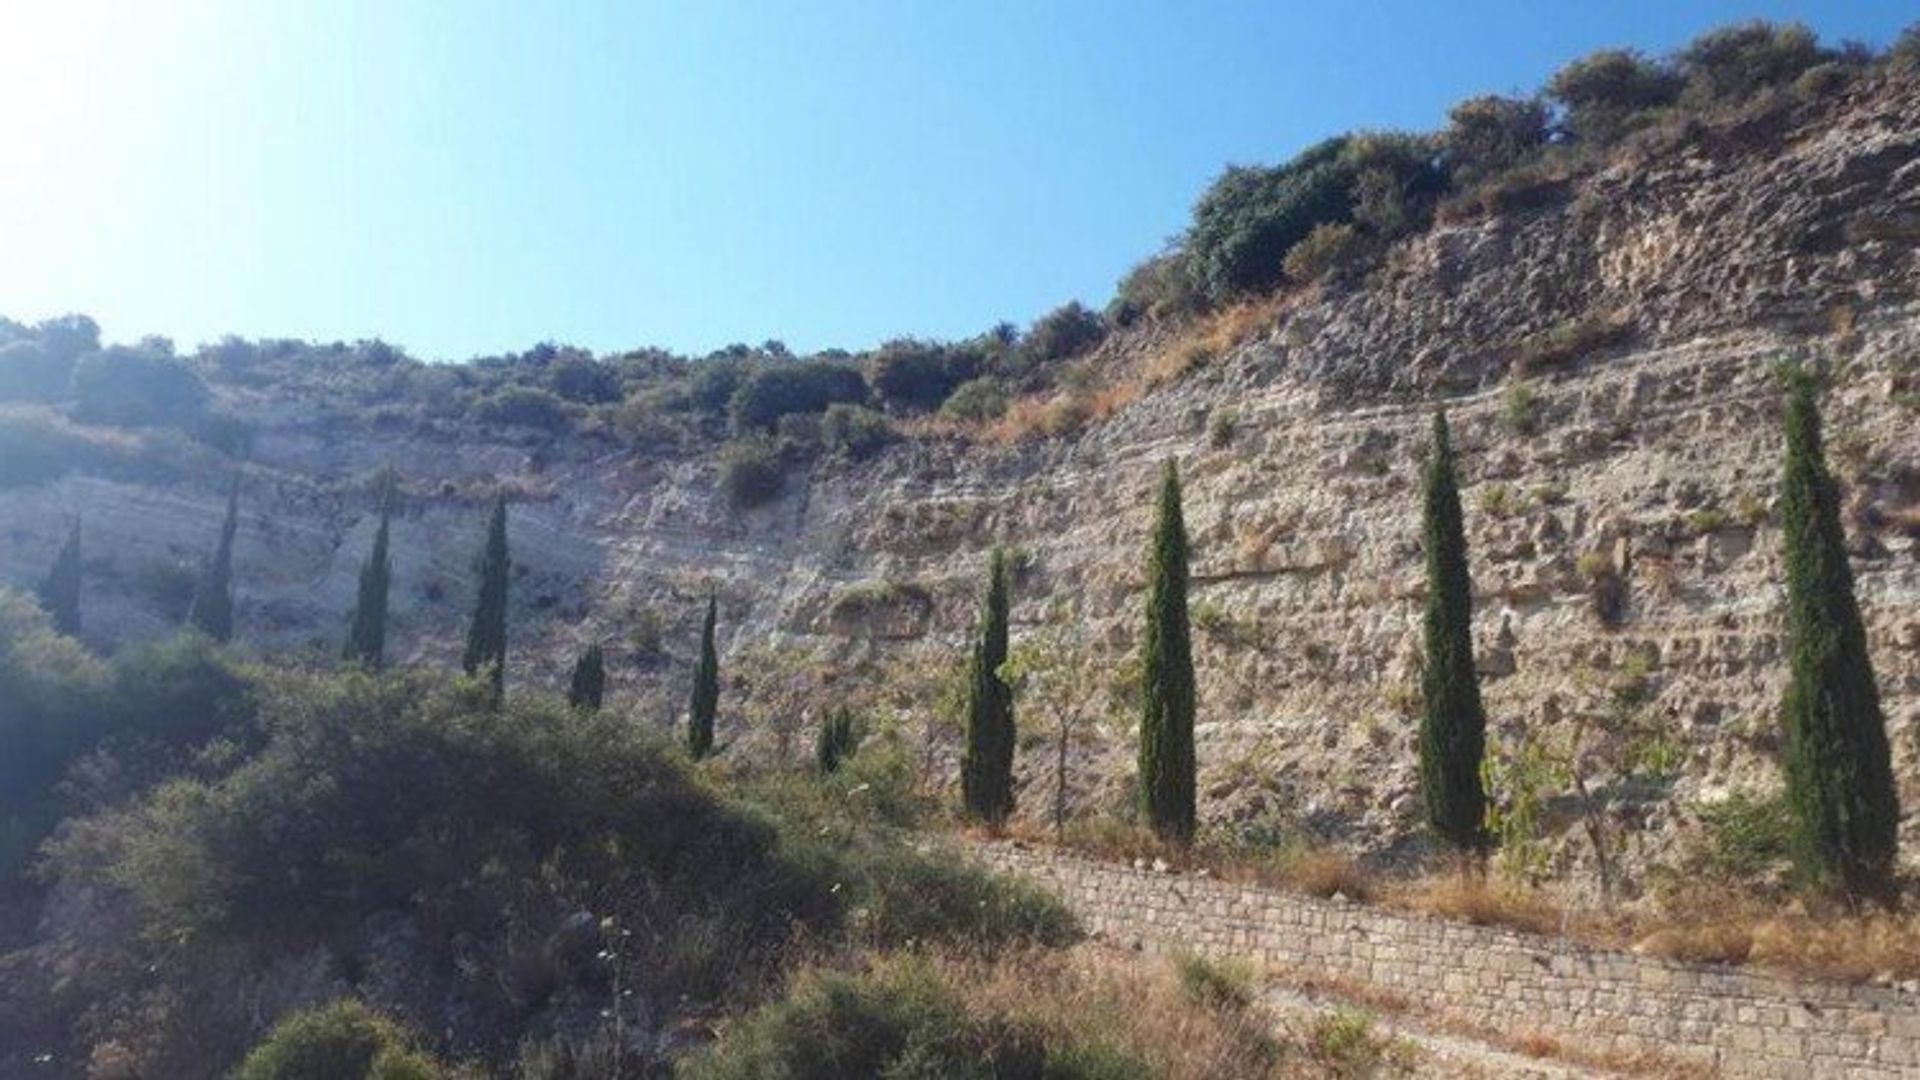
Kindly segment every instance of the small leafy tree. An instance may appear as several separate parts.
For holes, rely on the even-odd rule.
[[[39,591],[40,602],[51,618],[55,632],[68,636],[78,636],[82,625],[80,604],[82,583],[81,527],[77,518]]]
[[[1004,553],[996,547],[990,556],[987,588],[983,601],[978,632],[970,664],[967,709],[966,745],[961,764],[963,802],[969,816],[997,828],[1013,809],[1012,761],[1015,738],[1012,694],[999,673],[1008,653],[1008,597]]]
[[[503,699],[507,642],[507,609],[510,566],[507,531],[507,503],[504,494],[497,496],[491,515],[486,540],[478,565],[480,580],[474,612],[468,630],[462,663],[463,669],[469,676],[476,676],[485,671],[490,680],[495,704]]]
[[[697,760],[712,752],[714,729],[719,693],[719,665],[715,641],[717,613],[717,597],[710,594],[702,629],[700,656],[695,669],[689,712],[688,747],[691,756]]]
[[[816,768],[821,775],[831,775],[855,752],[858,739],[856,724],[852,711],[843,707],[832,710],[822,723],[816,739],[815,756]]]
[[[1075,648],[1067,633],[1072,621],[1062,609],[1051,613],[1048,626],[1024,638],[1011,652],[1001,670],[1002,678],[1020,700],[1031,702],[1048,722],[1053,744],[1053,819],[1056,833],[1064,833],[1068,809],[1069,758],[1072,747],[1082,739],[1100,715],[1095,688],[1101,684],[1102,672],[1095,654],[1089,649]]]
[[[231,483],[225,516],[216,548],[197,585],[188,612],[188,623],[218,643],[231,640],[234,627],[234,609],[232,587],[232,556],[237,527],[237,504],[240,480],[237,473]]]
[[[1169,459],[1164,468],[1152,546],[1149,553],[1145,635],[1142,650],[1142,712],[1138,747],[1141,794],[1149,823],[1159,835],[1182,845],[1191,840],[1195,827],[1195,759],[1193,733],[1196,699],[1188,605],[1188,542],[1183,518],[1181,487],[1175,463]]]
[[[384,665],[390,588],[392,575],[390,552],[390,524],[395,494],[394,483],[390,474],[382,478],[380,518],[368,559],[361,568],[355,605],[349,620],[349,629],[343,652],[343,660],[377,670]]]
[[[1891,773],[1889,744],[1845,545],[1838,488],[1826,469],[1813,377],[1805,372],[1790,371],[1785,418],[1786,448],[1781,514],[1786,578],[1790,679],[1780,710],[1785,737],[1783,760],[1788,796],[1796,816],[1796,854],[1803,873],[1814,886],[1855,899],[1893,900],[1899,807]]]
[[[1425,483],[1423,538],[1428,576],[1424,626],[1425,649],[1422,673],[1423,712],[1420,733],[1420,777],[1428,824],[1442,840],[1460,852],[1480,852],[1486,847],[1486,800],[1482,779],[1485,724],[1471,637],[1471,590],[1464,525],[1448,428],[1444,411],[1435,414],[1432,447]]]
[[[573,668],[567,697],[572,708],[597,711],[602,707],[606,678],[603,647],[597,642],[585,649]]]

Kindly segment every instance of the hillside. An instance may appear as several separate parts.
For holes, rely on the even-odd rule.
[[[397,655],[439,664],[456,658],[486,504],[498,487],[513,493],[513,679],[555,683],[587,641],[607,642],[616,696],[664,726],[684,702],[702,595],[716,588],[732,681],[721,724],[731,736],[784,700],[867,699],[915,731],[931,712],[929,687],[956,664],[988,546],[1017,548],[1016,636],[1055,616],[1116,678],[1138,634],[1139,571],[1155,471],[1168,456],[1183,462],[1196,561],[1202,813],[1210,821],[1308,834],[1385,858],[1409,843],[1417,815],[1409,705],[1421,582],[1414,500],[1426,418],[1437,404],[1450,408],[1463,461],[1489,707],[1503,754],[1631,704],[1630,757],[1659,759],[1651,780],[1622,788],[1616,808],[1642,866],[1675,860],[1701,802],[1775,787],[1773,707],[1782,678],[1777,534],[1770,517],[1780,457],[1773,366],[1789,358],[1832,366],[1831,439],[1847,485],[1850,535],[1905,802],[1920,800],[1920,397],[1920,84],[1883,73],[1826,93],[1718,117],[1482,206],[1462,204],[1367,264],[1212,317],[1139,320],[1115,331],[1082,363],[1101,372],[1105,404],[1082,428],[1054,437],[925,422],[868,458],[822,456],[796,471],[764,506],[736,508],[717,480],[722,431],[696,424],[656,440],[585,422],[558,433],[495,414],[386,407],[437,373],[360,346],[293,365],[257,355],[203,371],[217,412],[249,423],[236,570],[243,635],[262,649],[332,656],[375,523],[372,476],[392,466],[405,494],[394,534]],[[173,436],[63,419],[29,404],[11,412],[89,448],[77,466],[0,487],[0,581],[26,586],[43,574],[75,513],[84,518],[89,576],[87,640],[109,649],[162,632],[181,572],[211,546],[235,458]],[[1078,751],[1076,806],[1116,805],[1133,761],[1129,737],[1109,730]],[[930,759],[947,760],[952,736],[933,724]],[[1611,577],[1625,584],[1623,604],[1596,605]],[[1022,755],[1024,784],[1041,782],[1037,755]]]

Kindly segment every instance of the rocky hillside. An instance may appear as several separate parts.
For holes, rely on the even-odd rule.
[[[1004,443],[933,434],[897,445],[868,462],[823,464],[768,507],[736,513],[718,493],[710,451],[639,455],[611,441],[458,425],[408,426],[305,408],[300,387],[215,383],[221,404],[256,423],[236,555],[242,632],[266,648],[333,653],[374,524],[368,477],[391,463],[408,494],[394,534],[398,649],[410,659],[449,663],[457,654],[487,497],[501,483],[515,491],[515,677],[554,679],[584,641],[607,639],[616,683],[648,721],[667,722],[684,696],[700,596],[717,586],[727,651],[761,658],[729,669],[763,696],[792,659],[801,698],[861,695],[914,714],[965,634],[986,547],[1006,543],[1021,552],[1017,623],[1060,619],[1118,675],[1137,634],[1139,574],[1155,469],[1170,455],[1183,462],[1194,538],[1204,816],[1298,828],[1384,854],[1409,837],[1416,814],[1411,706],[1421,577],[1415,485],[1430,412],[1445,402],[1461,449],[1490,715],[1502,750],[1584,731],[1592,784],[1636,772],[1616,806],[1644,862],[1672,857],[1699,802],[1774,785],[1772,705],[1783,675],[1774,497],[1780,450],[1772,367],[1790,358],[1832,365],[1829,443],[1848,490],[1850,536],[1907,806],[1920,806],[1920,125],[1920,84],[1877,79],[1819,102],[1714,125],[1574,179],[1542,182],[1516,210],[1453,218],[1396,245],[1376,268],[1276,300],[1236,346],[1145,392],[1075,437]],[[46,570],[72,513],[84,514],[91,575],[88,635],[107,645],[160,632],[180,571],[209,548],[222,513],[224,474],[151,480],[87,470],[0,493],[0,581],[27,584]],[[1080,748],[1075,795],[1084,806],[1118,798],[1132,751],[1117,725]],[[1161,326],[1123,332],[1101,347],[1118,380],[1139,379],[1198,330]]]

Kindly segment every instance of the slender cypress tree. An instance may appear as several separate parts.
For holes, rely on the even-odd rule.
[[[371,669],[383,667],[388,614],[388,603],[392,573],[389,551],[390,523],[394,497],[391,477],[383,481],[381,496],[381,515],[369,557],[361,569],[355,607],[350,617],[348,634],[343,651],[343,658]]]
[[[1419,739],[1421,784],[1429,826],[1455,850],[1477,852],[1487,845],[1484,823],[1486,801],[1481,774],[1485,735],[1485,719],[1474,660],[1471,633],[1471,589],[1464,524],[1447,422],[1443,410],[1434,416],[1432,451],[1425,480],[1423,533],[1427,578],[1424,625],[1425,653],[1422,674],[1423,710]]]
[[[712,751],[715,719],[719,694],[719,666],[715,641],[717,613],[717,597],[710,594],[702,630],[701,651],[695,671],[691,697],[687,738],[689,753],[697,760],[706,756]]]
[[[56,631],[64,635],[73,636],[80,632],[82,624],[80,607],[82,580],[81,545],[81,525],[76,519],[46,578],[39,588],[39,597],[42,605],[51,617]]]
[[[468,632],[462,667],[470,677],[486,670],[490,678],[495,702],[503,700],[507,639],[507,607],[510,564],[507,536],[507,506],[505,496],[499,495],[492,510],[487,537],[478,567],[480,582],[475,608]]]
[[[237,503],[240,479],[237,473],[231,484],[225,517],[215,552],[196,587],[187,617],[190,624],[218,643],[231,640],[234,627],[234,608],[232,588],[232,552],[237,529]]]
[[[1188,605],[1188,541],[1183,519],[1181,487],[1175,463],[1171,459],[1165,464],[1148,567],[1148,589],[1142,675],[1143,708],[1138,748],[1141,795],[1150,826],[1163,837],[1185,845],[1195,830],[1195,759],[1193,730],[1196,702]]]
[[[595,642],[584,651],[573,669],[568,698],[573,707],[597,712],[603,704],[605,681],[604,657],[602,646]]]
[[[834,709],[824,720],[816,738],[816,768],[821,775],[827,775],[837,771],[841,764],[855,752],[857,736],[853,714],[847,709],[842,707]]]
[[[1891,771],[1888,739],[1845,546],[1836,486],[1824,464],[1820,418],[1811,374],[1790,372],[1785,416],[1786,454],[1781,502],[1787,593],[1787,630],[1792,674],[1781,707],[1787,792],[1796,819],[1795,850],[1803,874],[1813,886],[1854,899],[1892,900],[1899,809]]]
[[[999,672],[1007,659],[1009,639],[1008,622],[1009,601],[1003,552],[997,547],[991,552],[986,593],[983,602],[978,635],[969,663],[965,750],[960,764],[964,807],[971,817],[997,828],[1013,810],[1012,762],[1015,739],[1012,693]]]

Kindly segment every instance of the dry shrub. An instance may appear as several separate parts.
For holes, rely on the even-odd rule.
[[[1538,891],[1477,877],[1465,877],[1449,874],[1413,883],[1397,898],[1410,909],[1478,925],[1509,928],[1540,935],[1558,934],[1566,925],[1565,913],[1547,896]]]
[[[1292,889],[1322,898],[1340,895],[1357,902],[1366,902],[1373,899],[1377,891],[1371,875],[1357,862],[1343,853],[1322,850],[1306,852],[1290,860],[1281,872],[1282,883]]]
[[[1509,364],[1512,370],[1520,376],[1532,376],[1569,366],[1592,352],[1623,343],[1633,334],[1635,324],[1630,312],[1623,308],[1611,311],[1590,314],[1563,322],[1547,331],[1522,340],[1511,347]]]
[[[1799,974],[1834,980],[1856,982],[1885,979],[1903,980],[1920,976],[1920,918],[1877,914],[1823,919],[1800,916],[1777,917],[1761,921],[1752,928],[1751,963]]]
[[[1688,963],[1741,964],[1749,958],[1754,942],[1753,936],[1745,927],[1735,924],[1697,924],[1658,929],[1642,938],[1633,948],[1638,953]]]

